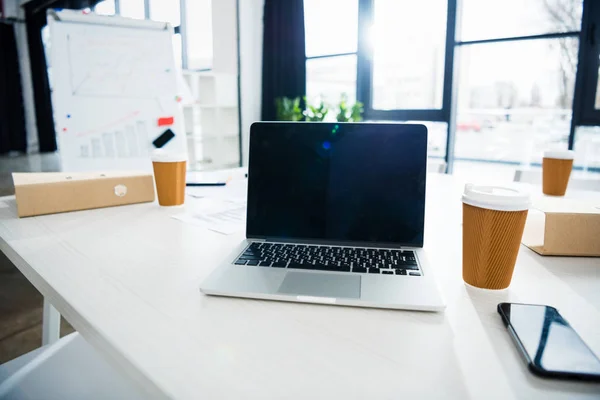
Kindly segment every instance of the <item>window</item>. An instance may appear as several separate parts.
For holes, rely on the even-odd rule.
[[[180,25],[180,0],[150,0],[149,4],[150,14],[150,19],[157,21],[161,21],[168,22],[175,27]]]
[[[304,0],[305,26],[306,56],[311,57],[347,53],[356,53],[357,49],[358,25],[358,0]]]
[[[543,150],[575,148],[575,166],[599,171],[600,135],[600,119],[600,2],[591,0],[371,0],[305,0],[307,95],[309,102],[319,98],[331,103],[343,92],[365,104],[365,119],[424,122],[429,128],[429,156],[446,157],[450,173],[455,153],[458,160],[512,164],[540,164]]]
[[[440,158],[440,159],[445,157],[446,153],[448,126],[446,122],[415,121],[414,121],[406,121],[410,122],[422,124],[426,126],[428,131],[428,144],[427,148],[429,157]]]
[[[119,0],[119,12],[121,16],[126,17],[138,19],[145,19],[145,9],[144,0]]]
[[[444,79],[444,68],[447,4],[446,0],[428,0],[424,1],[404,0],[375,0],[373,7],[373,21],[370,30],[370,44],[373,54],[373,79],[372,108],[379,110],[409,109],[441,109]]]
[[[106,0],[100,2],[96,4],[94,8],[94,12],[100,15],[114,15],[115,13],[115,0]]]
[[[212,32],[212,11],[211,0],[189,0],[185,2],[186,8],[186,13],[185,29],[187,36],[187,68],[199,70],[212,68],[213,51]]]
[[[410,120],[447,122],[449,113],[452,55],[449,51],[447,29],[454,30],[454,13],[449,13],[455,0],[362,0],[359,17],[360,35],[361,39],[358,54],[359,98],[365,105],[365,117],[369,119],[388,119],[406,121]]]
[[[182,59],[183,55],[182,40],[181,34],[175,34],[172,39],[173,41],[173,45],[175,61],[175,65],[179,67],[180,69],[182,66]]]
[[[568,149],[572,123],[573,103],[578,60],[579,38],[582,14],[582,0],[498,0],[483,2],[464,0],[462,4],[462,23],[461,42],[456,43],[458,52],[458,97],[456,123],[455,154],[457,160],[466,160],[531,165],[540,165],[545,149]]]
[[[423,123],[429,128],[429,155],[443,157],[446,153],[448,122],[431,122],[443,121],[442,112],[444,100],[447,13],[449,0],[428,0],[422,1],[400,0],[304,0],[306,47],[307,101],[313,104],[321,100],[334,109],[344,93],[352,103],[357,99],[365,104],[365,119],[398,119]],[[334,118],[334,113],[330,112],[327,118]],[[397,114],[397,110],[403,110],[402,116]]]
[[[425,124],[428,129],[428,156],[442,158],[447,156],[448,121],[451,79],[451,66],[452,54],[448,51],[447,29],[454,30],[454,13],[449,13],[450,7],[455,2],[446,0],[365,0],[360,2],[360,12],[359,19],[361,39],[358,54],[359,98],[365,105],[365,118],[372,120],[395,120]]]
[[[356,99],[357,60],[358,0],[304,0],[306,43],[306,56],[307,102],[314,104],[323,101],[331,108],[335,108],[340,102],[342,95],[346,95],[352,104]],[[328,118],[335,119],[335,112],[330,112]]]
[[[578,38],[566,38],[500,42],[460,47],[459,59],[458,104],[456,135],[456,157],[471,160],[505,161],[519,163],[541,162],[544,149],[553,148],[567,148],[570,129],[578,44]]]
[[[334,105],[339,103],[342,94],[346,94],[352,104],[356,99],[356,55],[343,56],[309,59],[306,61],[307,87],[307,99],[309,103],[316,103],[321,100],[330,105]]]
[[[157,21],[166,22],[170,23],[175,28],[179,27],[181,19],[180,10],[180,0],[150,0],[149,5],[149,9],[150,19]],[[183,49],[182,36],[179,32],[173,35],[173,46],[176,66],[183,67]]]
[[[208,70],[212,68],[213,51],[212,34],[212,0],[105,0],[98,3],[94,8],[94,12],[101,15],[113,15],[117,13],[122,16],[137,19],[145,19],[148,15],[151,20],[168,22],[174,27],[176,33],[173,39],[176,62],[185,69]],[[185,4],[183,15],[185,19],[185,27],[181,27],[182,8]],[[187,64],[183,66],[183,60],[187,60]]]
[[[600,172],[600,126],[581,126],[576,128],[574,145],[575,155],[574,164],[576,168],[580,168],[585,172]]]
[[[460,40],[469,41],[499,38],[527,36],[554,33],[577,32],[581,29],[582,6],[582,0],[486,0],[462,0],[461,29]]]

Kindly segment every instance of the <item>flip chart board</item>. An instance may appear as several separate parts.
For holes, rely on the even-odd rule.
[[[177,75],[181,73],[176,67],[173,50],[173,28],[167,23],[143,20],[136,20],[115,16],[101,16],[70,10],[57,11],[51,10],[48,14],[50,41],[49,59],[54,119],[63,171],[123,170],[151,170],[150,152],[158,146],[168,151],[186,152],[186,141],[181,98],[178,92]]]

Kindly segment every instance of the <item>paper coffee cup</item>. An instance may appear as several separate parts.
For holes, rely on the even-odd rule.
[[[183,205],[185,198],[186,170],[187,155],[178,153],[170,153],[162,151],[155,151],[151,157],[153,165],[154,175],[157,193],[158,201],[161,206],[172,206]]]
[[[574,156],[574,152],[570,150],[565,150],[561,151],[545,151],[542,164],[543,174],[543,193],[548,195],[563,196],[566,191],[572,169]]]
[[[463,280],[472,286],[488,289],[503,289],[508,287],[511,281],[530,203],[529,194],[514,189],[490,186],[476,186],[472,184],[467,184],[462,197],[463,205]]]

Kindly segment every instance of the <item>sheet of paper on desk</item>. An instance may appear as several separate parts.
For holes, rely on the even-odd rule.
[[[203,198],[193,202],[192,211],[182,214],[172,216],[180,221],[196,225],[222,234],[227,235],[242,231],[245,227],[246,215],[246,203],[245,198],[241,198],[224,200],[211,198]]]

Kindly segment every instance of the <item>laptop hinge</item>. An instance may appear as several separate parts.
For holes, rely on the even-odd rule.
[[[347,242],[324,240],[295,239],[285,239],[273,237],[274,238],[246,238],[250,241],[261,242],[274,242],[295,244],[299,244],[329,246],[357,247],[372,248],[378,248],[401,249],[409,248],[411,249],[421,247],[419,246],[410,246],[387,243],[375,243],[353,242]]]

